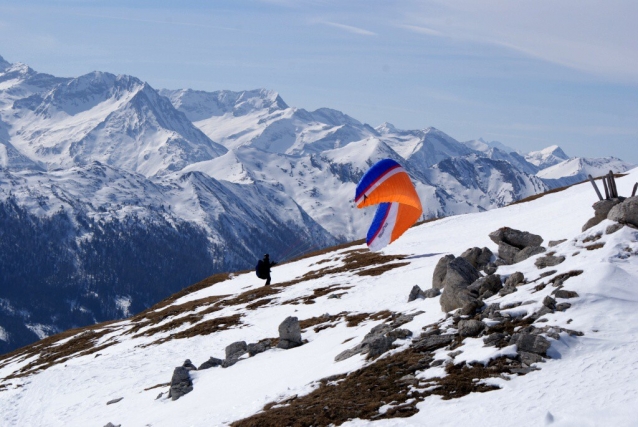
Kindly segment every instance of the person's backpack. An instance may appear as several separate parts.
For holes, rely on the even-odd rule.
[[[267,279],[267,271],[265,264],[263,260],[259,260],[256,266],[256,274],[258,278],[263,279]]]

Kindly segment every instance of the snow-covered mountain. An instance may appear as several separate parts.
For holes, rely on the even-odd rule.
[[[569,156],[566,155],[560,147],[556,145],[552,145],[542,150],[528,153],[525,157],[528,162],[538,167],[539,170],[545,169],[552,166],[569,159]]]
[[[23,64],[10,64],[0,57],[0,217],[2,221],[0,249],[13,255],[0,261],[0,354],[52,332],[137,312],[191,282],[217,271],[251,268],[265,251],[279,261],[315,249],[364,237],[373,211],[356,209],[352,199],[357,182],[374,161],[393,157],[408,169],[424,205],[424,219],[489,210],[544,191],[557,183],[534,175],[539,168],[501,144],[488,143],[483,146],[461,143],[438,129],[400,130],[388,123],[374,128],[336,110],[326,108],[310,111],[288,106],[277,93],[267,90],[206,92],[189,90],[156,90],[136,77],[95,72],[75,78],[60,78],[38,72]],[[56,302],[48,305],[33,297],[39,287],[47,287],[42,296]]]
[[[106,425],[175,426],[280,426],[284,425],[395,426],[488,425],[498,427],[551,425],[634,427],[636,420],[635,398],[638,394],[638,287],[638,230],[607,219],[583,233],[580,228],[594,213],[590,205],[598,199],[588,182],[529,202],[483,212],[446,218],[414,227],[380,254],[355,243],[273,268],[273,285],[265,288],[252,272],[214,275],[128,319],[67,331],[0,358],[0,424],[8,426],[69,426]],[[473,282],[483,285],[490,276],[501,289],[457,310],[442,311],[442,299],[460,276],[444,280],[443,295],[407,300],[415,284],[430,293],[443,256],[452,255],[462,261],[468,248],[500,250],[490,233],[507,226],[539,235],[547,251],[514,264],[495,266],[496,271]],[[620,195],[628,195],[638,178],[638,169],[617,180]],[[467,258],[458,264],[468,271],[475,271]]]
[[[604,158],[572,158],[561,162],[540,171],[537,175],[551,186],[556,187],[569,185],[586,180],[589,175],[596,177],[604,175],[612,171],[615,173],[622,173],[634,167],[634,166],[617,158],[610,157]]]

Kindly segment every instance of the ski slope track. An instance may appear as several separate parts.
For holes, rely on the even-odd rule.
[[[4,426],[79,426],[112,424],[126,426],[320,425],[433,426],[483,425],[498,426],[633,426],[638,418],[638,257],[638,230],[627,226],[607,235],[610,219],[582,233],[581,226],[594,214],[591,205],[597,200],[590,183],[585,183],[526,202],[484,212],[460,215],[418,225],[378,255],[355,243],[273,267],[273,285],[265,288],[252,271],[215,275],[128,319],[101,324],[53,336],[0,358],[0,424]],[[550,344],[544,360],[531,364],[531,369],[515,370],[517,344],[486,347],[482,336],[465,338],[458,335],[459,313],[443,313],[437,297],[406,302],[413,285],[429,290],[435,265],[444,254],[459,255],[469,247],[485,247],[498,251],[488,234],[504,226],[539,234],[547,242],[567,239],[548,249],[565,261],[553,267],[538,268],[535,263],[544,253],[512,265],[501,265],[496,272],[504,278],[521,271],[526,279],[511,294],[486,298],[487,306],[498,305],[502,317],[485,320],[490,329],[509,324],[511,334],[533,326]],[[224,348],[237,341],[255,343],[278,338],[278,325],[290,315],[301,320],[303,345],[290,349],[272,348],[251,357],[245,354],[232,366],[189,371],[193,390],[173,402],[167,395],[173,369],[189,358],[197,367],[211,357],[224,358]],[[359,343],[374,326],[397,324],[402,332],[391,350],[369,360],[360,353],[337,362],[334,358]],[[628,195],[638,178],[638,168],[617,180],[620,195]],[[548,295],[569,307],[534,317]],[[442,345],[423,348],[424,337],[452,337]],[[552,293],[558,289],[572,292],[568,300]],[[284,418],[291,411],[305,421]],[[379,398],[380,389],[391,391],[387,398]]]

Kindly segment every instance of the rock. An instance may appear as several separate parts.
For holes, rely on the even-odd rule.
[[[511,275],[505,280],[505,286],[508,287],[506,286],[514,287],[520,283],[524,283],[525,279],[524,275],[520,272],[516,272]]]
[[[509,343],[510,345],[517,344],[517,352],[525,352],[534,353],[540,355],[544,355],[551,345],[549,341],[545,338],[543,336],[526,333],[516,333],[511,338]]]
[[[419,339],[415,340],[414,348],[418,351],[423,352],[428,352],[444,347],[448,345],[454,340],[454,336],[450,334],[444,335],[422,335]]]
[[[565,261],[565,257],[563,256],[545,255],[547,256],[541,257],[540,257],[535,261],[535,265],[540,269],[542,269],[551,266],[555,266]]]
[[[460,312],[461,315],[472,316],[481,308],[484,306],[484,303],[480,301],[476,300],[472,300],[464,305],[461,309]]]
[[[500,275],[493,274],[480,278],[469,286],[467,290],[475,291],[480,298],[485,299],[499,292],[503,287]]]
[[[225,349],[226,360],[237,359],[247,352],[247,345],[245,341],[238,341],[228,345]]]
[[[607,199],[600,201],[598,201],[592,205],[596,217],[600,217],[607,218],[611,210],[617,205],[621,203],[625,199],[616,198],[612,199]]]
[[[518,263],[523,261],[535,255],[546,252],[545,248],[541,246],[530,246],[523,249],[516,254],[514,258],[514,263]]]
[[[421,289],[418,285],[414,285],[410,293],[408,298],[408,302],[411,302],[417,299],[421,299],[425,298],[424,292]]]
[[[120,402],[122,399],[123,401],[123,397],[121,397],[119,398],[113,399],[107,402],[106,405],[109,405]]]
[[[605,233],[608,235],[610,235],[615,233],[623,228],[624,228],[625,224],[615,223],[607,227]]]
[[[599,224],[604,220],[607,218],[605,217],[595,216],[591,218],[583,225],[581,229],[583,232]]]
[[[455,259],[454,255],[446,255],[440,259],[435,267],[433,275],[432,284],[432,288],[439,289],[443,289],[443,281],[445,278],[447,271],[447,267],[450,262]]]
[[[515,292],[517,292],[518,289],[514,286],[505,286],[499,291],[499,295],[501,296],[505,296]]]
[[[272,347],[272,342],[268,339],[261,341],[257,343],[252,343],[247,345],[247,351],[250,357],[252,357],[256,355],[257,354],[262,353],[266,351]]]
[[[190,359],[186,359],[183,364],[182,366],[190,371],[191,370],[197,370],[197,369]]]
[[[480,276],[477,270],[464,258],[459,258],[454,259],[449,262],[443,283],[444,289],[440,299],[442,310],[448,312],[462,307],[466,304],[477,299],[466,288],[471,284],[477,280]]]
[[[500,310],[500,303],[492,303],[482,312],[481,317],[483,319],[488,318],[493,320],[498,318],[501,317],[499,310]]]
[[[503,344],[506,338],[506,335],[502,333],[493,333],[488,336],[484,338],[483,339],[484,345],[488,347],[493,346],[498,346],[501,344]]]
[[[574,291],[572,291],[561,289],[556,290],[552,293],[554,294],[556,298],[561,298],[566,299],[579,297],[578,293]]]
[[[630,197],[626,199],[620,203],[612,207],[607,216],[608,219],[615,221],[621,224],[628,224],[638,228],[638,196],[634,197]]]
[[[121,424],[115,425],[112,423],[111,422],[107,423],[104,427],[121,427]]]
[[[442,293],[441,292],[439,289],[435,288],[431,288],[424,292],[423,293],[424,297],[427,298],[433,298],[438,296]]]
[[[546,314],[550,314],[554,312],[554,309],[547,306],[542,306],[537,312],[533,314],[533,318],[536,319],[538,319]]]
[[[212,357],[210,357],[208,361],[204,362],[203,364],[199,366],[198,370],[202,370],[207,369],[214,367],[220,366],[223,364],[223,360]]]
[[[484,267],[483,271],[484,271],[486,275],[490,275],[495,274],[496,270],[497,272],[498,267],[497,265],[491,262]]]
[[[543,303],[544,306],[552,310],[555,310],[556,306],[556,300],[550,296],[549,295],[544,298]]]
[[[531,233],[518,230],[507,227],[502,228],[489,234],[490,239],[495,243],[499,244],[502,242],[519,249],[525,248],[529,246],[540,246],[543,241],[542,237]]]
[[[278,348],[289,349],[297,347],[302,345],[301,330],[298,319],[297,317],[288,317],[280,324],[278,329],[279,333],[279,338]]]
[[[482,248],[474,247],[465,251],[460,257],[464,258],[474,267],[479,270],[483,269],[491,260],[493,256],[493,254],[489,248],[484,247]]]
[[[174,401],[193,390],[192,382],[189,373],[190,369],[183,367],[177,367],[174,371],[171,381],[168,397],[169,397]]]
[[[358,354],[367,354],[367,358],[372,358],[377,357],[391,349],[394,342],[398,339],[404,339],[412,335],[412,332],[406,329],[393,329],[388,323],[383,323],[372,328],[369,333],[365,336],[361,343],[356,346],[341,353],[335,357],[335,361],[341,361]]]
[[[561,311],[561,312],[565,311],[571,307],[571,304],[569,303],[560,303],[556,305],[556,311]]]
[[[554,247],[567,241],[567,239],[560,239],[562,240],[549,241],[548,246],[550,247]]]
[[[476,337],[486,328],[486,324],[484,322],[472,319],[464,320],[459,321],[458,325],[459,335],[463,337]]]
[[[504,242],[499,242],[498,254],[499,258],[507,265],[514,264],[516,257],[521,250]]]
[[[538,354],[528,352],[524,351],[519,351],[521,352],[518,352],[521,362],[529,366],[533,364],[534,363],[542,362],[544,361],[543,357]]]

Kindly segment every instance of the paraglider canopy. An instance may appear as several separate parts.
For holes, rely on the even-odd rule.
[[[418,220],[422,213],[422,206],[413,184],[404,168],[398,163],[391,159],[384,159],[372,166],[361,179],[356,189],[355,202],[358,208],[362,208],[374,205],[379,205],[367,235],[367,245],[371,250],[376,251],[380,250],[397,239]]]

